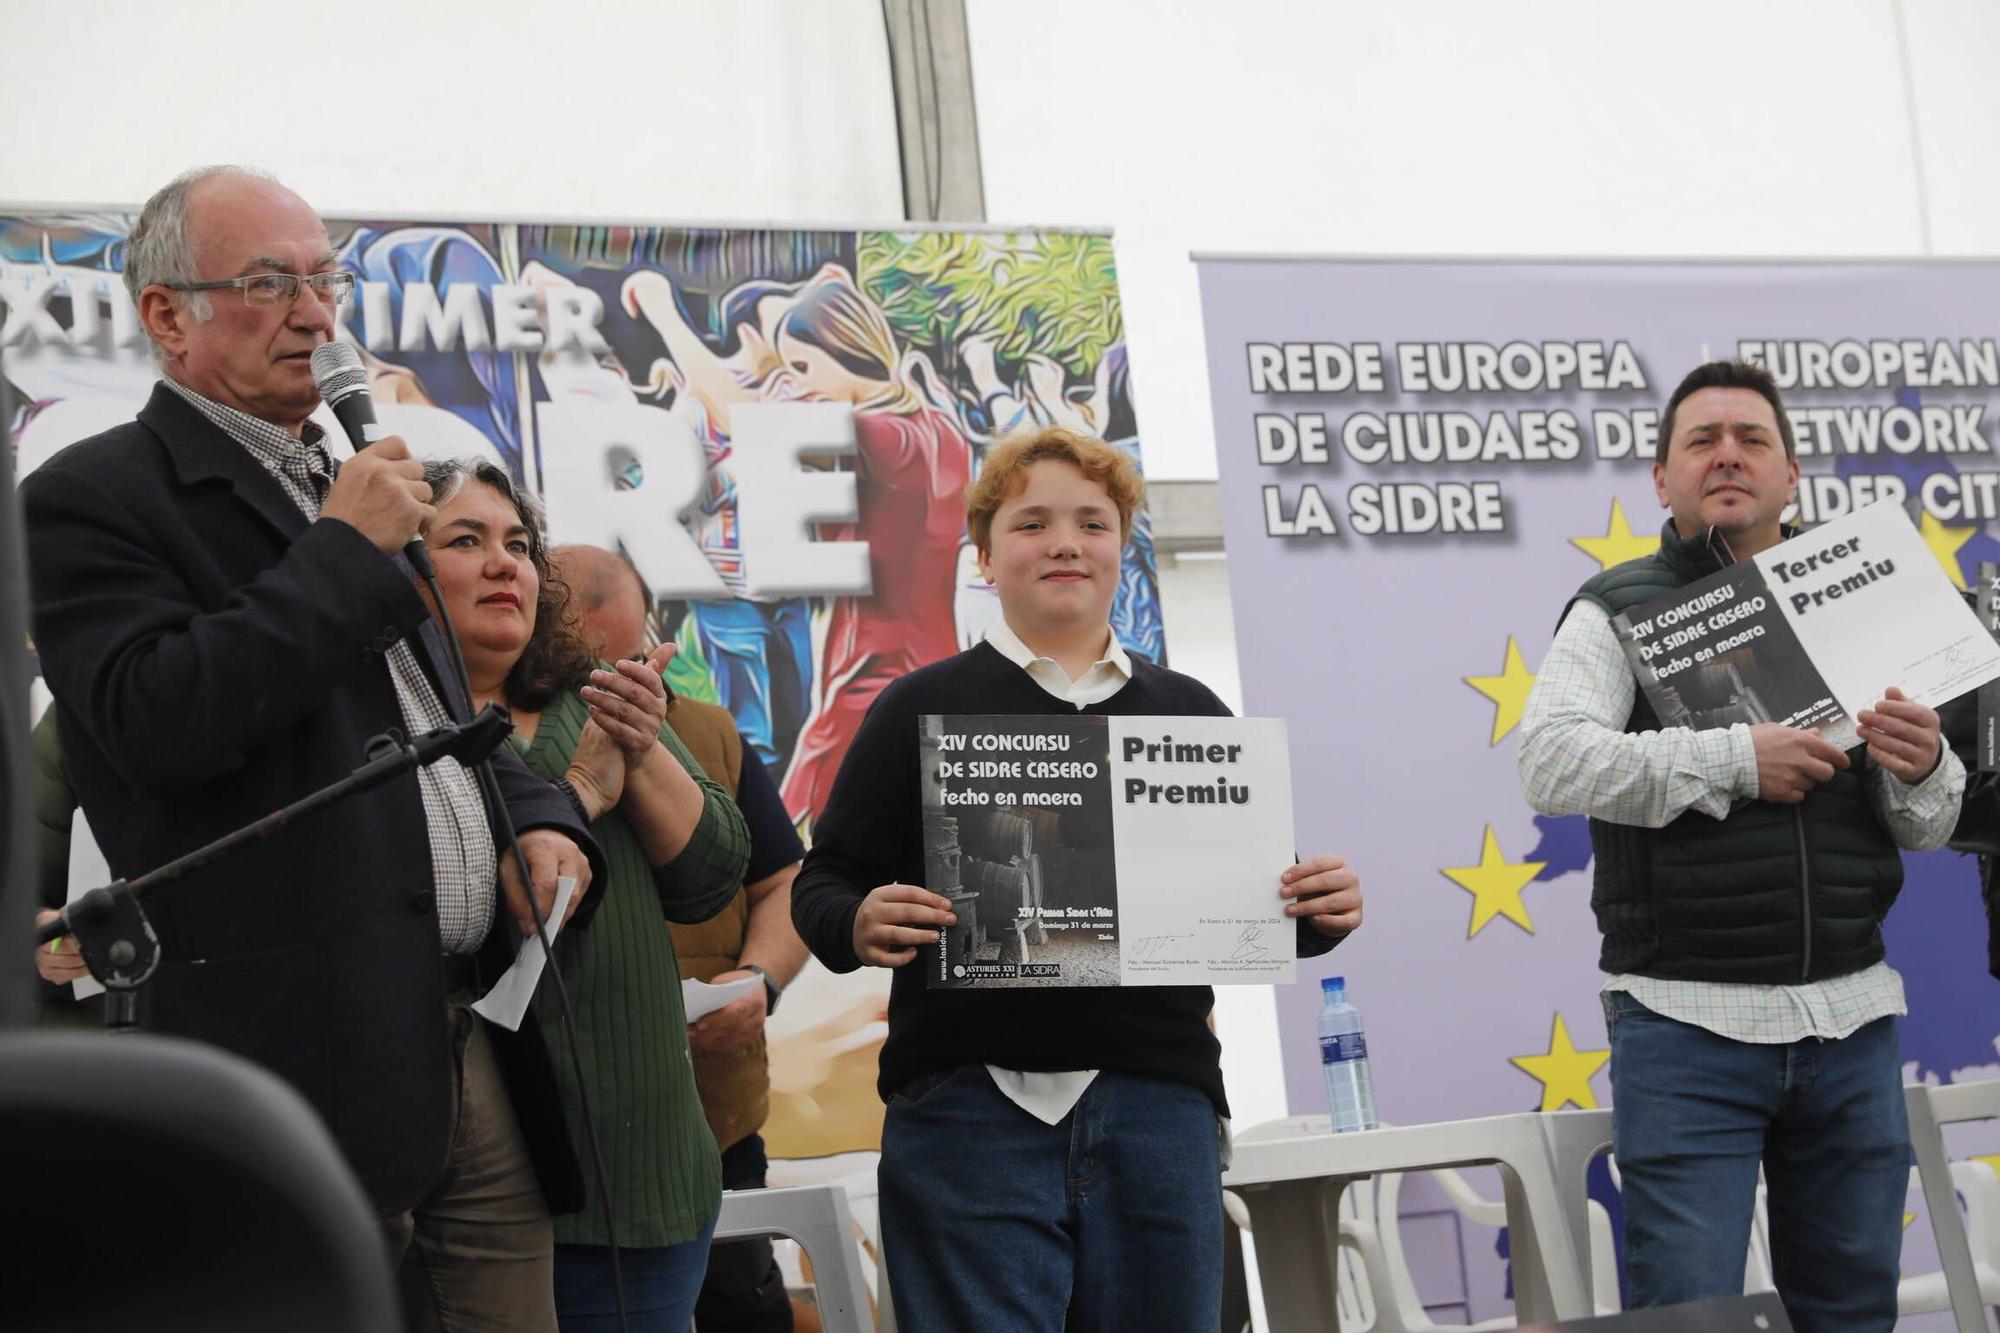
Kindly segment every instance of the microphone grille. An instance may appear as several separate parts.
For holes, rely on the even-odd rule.
[[[358,351],[351,343],[335,340],[320,345],[311,352],[311,368],[322,398],[329,406],[354,393],[367,391],[367,373]]]

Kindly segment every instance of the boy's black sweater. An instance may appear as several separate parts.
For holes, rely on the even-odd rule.
[[[815,955],[835,973],[858,968],[852,927],[862,899],[879,884],[925,884],[919,788],[918,718],[927,714],[1085,714],[1227,716],[1230,710],[1202,683],[1135,656],[1132,677],[1114,696],[1079,710],[1047,693],[1021,668],[985,643],[892,682],[871,707],[847,754],[791,896],[794,924]],[[1027,1071],[1107,1069],[1192,1084],[1208,1094],[1220,1115],[1228,1114],[1219,1065],[1219,1044],[1206,1022],[1214,1000],[1209,987],[927,989],[919,960],[896,970],[890,994],[889,1034],[879,1060],[878,1091],[884,1096],[925,1072],[975,1063]],[[1302,957],[1325,953],[1335,942],[1300,920],[1297,949]],[[1276,899],[1280,867],[1273,866],[1270,889]]]

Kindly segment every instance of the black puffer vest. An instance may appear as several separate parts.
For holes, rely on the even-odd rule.
[[[1659,830],[1590,819],[1595,868],[1592,904],[1604,940],[1599,966],[1607,972],[1715,982],[1789,984],[1840,976],[1867,967],[1885,956],[1878,924],[1903,885],[1902,859],[1868,798],[1866,753],[1851,752],[1852,767],[1813,789],[1799,805],[1750,800],[1719,821],[1691,810]],[[1720,543],[1682,539],[1669,519],[1658,553],[1608,569],[1585,583],[1574,600],[1590,600],[1615,616],[1715,572],[1726,563]],[[1658,717],[1641,691],[1624,729],[1630,734],[1661,729]]]

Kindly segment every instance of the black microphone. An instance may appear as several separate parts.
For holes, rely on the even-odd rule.
[[[331,409],[357,454],[386,434],[377,422],[366,370],[354,345],[337,339],[315,347],[310,358],[313,375],[324,402]],[[404,546],[404,555],[419,574],[428,579],[435,575],[426,543],[419,536]]]

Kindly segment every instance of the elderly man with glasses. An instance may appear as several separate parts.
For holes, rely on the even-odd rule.
[[[213,167],[180,176],[148,201],[129,238],[125,277],[163,376],[137,420],[63,450],[20,485],[32,567],[33,627],[76,793],[115,873],[129,878],[347,774],[380,732],[421,733],[467,711],[438,634],[400,551],[431,512],[420,465],[395,436],[336,466],[309,416],[320,401],[308,358],[329,337],[352,276],[337,271],[325,228],[303,200],[259,172]],[[222,1045],[283,1075],[315,1104],[383,1218],[412,1328],[553,1329],[551,1212],[575,1208],[581,1183],[535,1024],[517,1035],[491,1029],[468,1008],[481,983],[495,978],[564,875],[588,884],[599,853],[565,799],[503,751],[494,757],[498,789],[530,868],[524,885],[495,839],[501,823],[471,772],[449,759],[308,818],[148,899],[164,958],[146,996],[148,1027]]]

